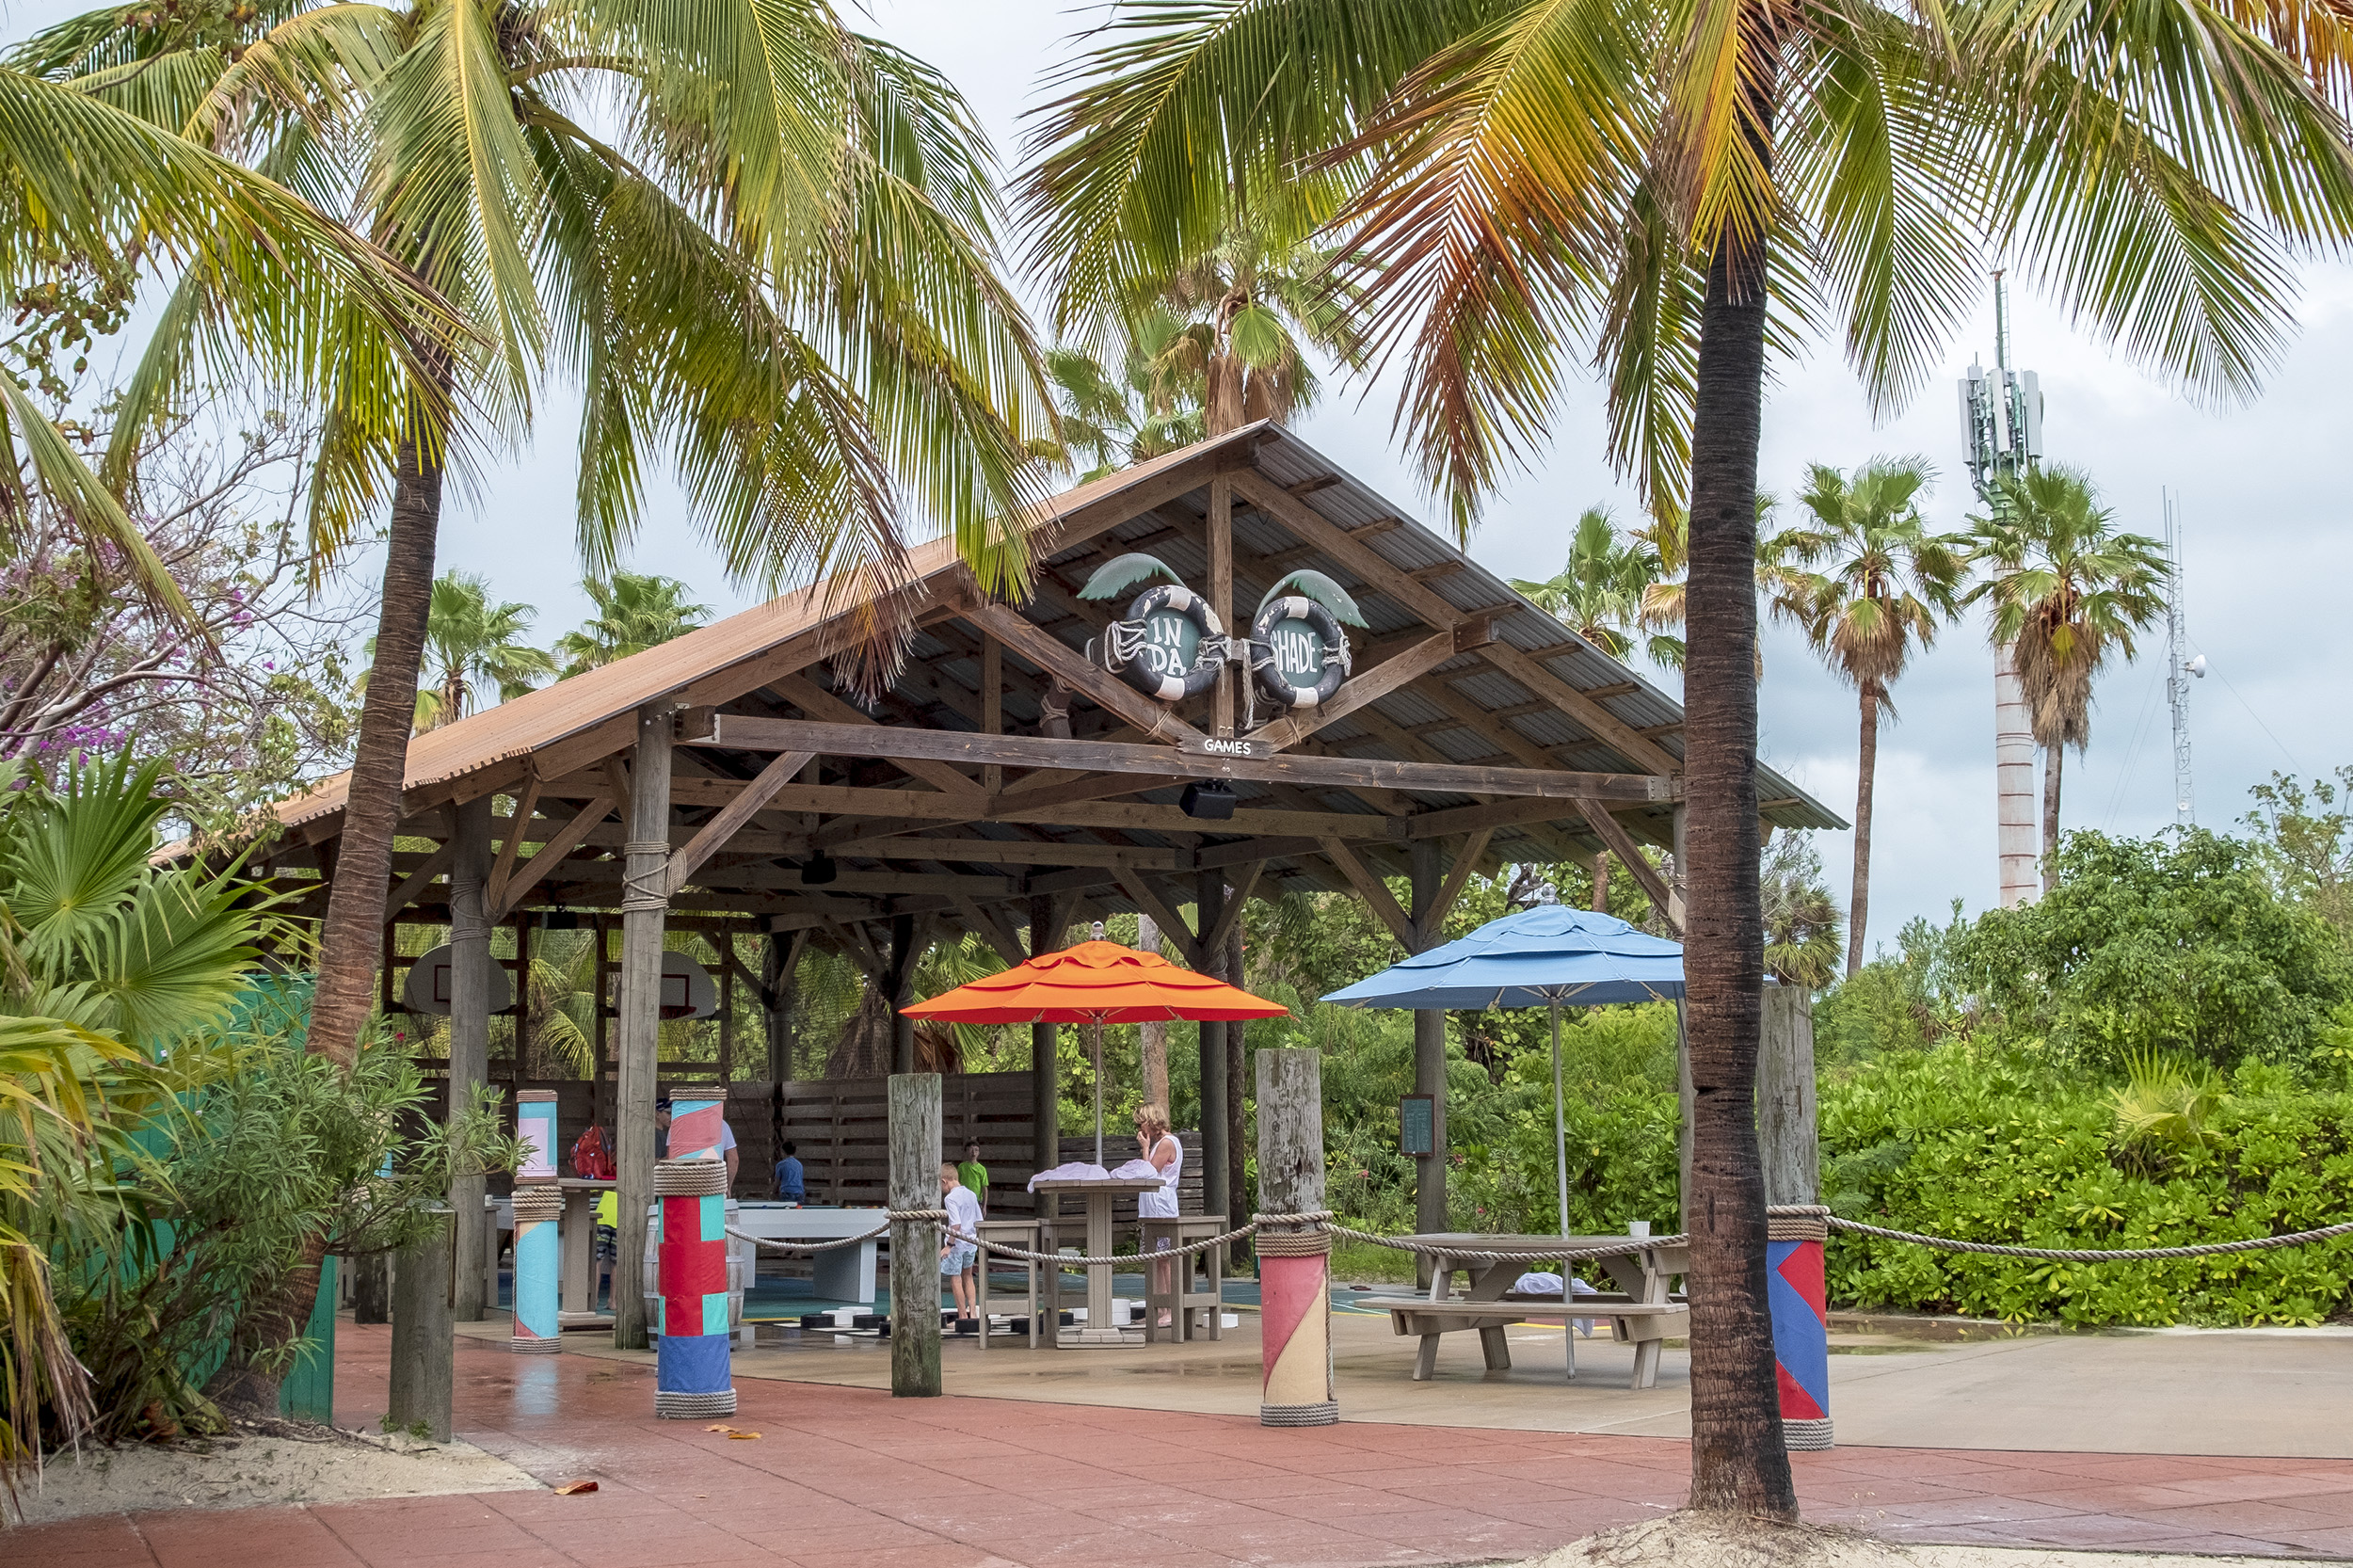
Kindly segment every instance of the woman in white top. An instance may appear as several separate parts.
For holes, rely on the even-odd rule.
[[[1184,1155],[1182,1144],[1169,1130],[1167,1112],[1160,1105],[1146,1103],[1136,1112],[1136,1126],[1141,1156],[1158,1171],[1161,1179],[1161,1188],[1138,1194],[1138,1214],[1141,1219],[1176,1218],[1179,1213],[1178,1192]],[[1153,1264],[1155,1293],[1168,1293],[1172,1277],[1172,1261]],[[1171,1326],[1169,1316],[1163,1312],[1160,1327]],[[1172,1244],[1165,1237],[1160,1243],[1163,1249]]]

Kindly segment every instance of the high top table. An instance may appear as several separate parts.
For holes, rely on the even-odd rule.
[[[739,1203],[736,1224],[745,1234],[771,1240],[805,1242],[867,1238],[860,1245],[840,1247],[812,1255],[814,1293],[819,1299],[872,1304],[877,1295],[877,1256],[881,1236],[868,1234],[884,1230],[888,1224],[885,1209],[797,1205],[779,1201],[746,1200]]]
[[[1113,1202],[1119,1196],[1163,1191],[1161,1179],[1136,1177],[1096,1180],[1041,1177],[1030,1189],[1053,1205],[1052,1218],[1059,1218],[1061,1195],[1073,1192],[1084,1198],[1085,1240],[1084,1255],[1107,1260],[1086,1265],[1088,1321],[1083,1329],[1060,1330],[1060,1268],[1056,1268],[1054,1285],[1048,1292],[1052,1341],[1057,1346],[1100,1347],[1130,1343],[1124,1332],[1112,1322],[1113,1264],[1108,1260],[1113,1244]]]

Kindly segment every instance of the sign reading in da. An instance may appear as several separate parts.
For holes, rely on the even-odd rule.
[[[1144,617],[1145,641],[1136,659],[1152,676],[1183,678],[1193,669],[1201,641],[1201,631],[1191,616],[1164,607],[1152,612]]]

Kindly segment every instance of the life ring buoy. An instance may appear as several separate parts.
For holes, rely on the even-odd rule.
[[[1131,601],[1125,619],[1106,626],[1103,636],[1089,644],[1089,658],[1112,674],[1117,675],[1144,695],[1171,703],[1202,694],[1214,685],[1222,664],[1225,632],[1207,600],[1180,584],[1164,584],[1151,587]],[[1176,648],[1153,637],[1152,618],[1171,613],[1191,623],[1197,635],[1191,664],[1180,670],[1171,667]]]
[[[1273,600],[1262,606],[1252,627],[1250,664],[1257,692],[1280,709],[1312,708],[1330,700],[1351,670],[1353,661],[1346,634],[1332,613],[1321,604],[1304,596],[1293,595]],[[1284,672],[1284,665],[1299,666],[1296,648],[1277,645],[1277,629],[1293,620],[1305,622],[1321,644],[1321,663],[1317,680],[1311,685],[1296,685]]]

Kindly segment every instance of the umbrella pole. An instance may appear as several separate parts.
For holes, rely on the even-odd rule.
[[[1569,1212],[1565,1153],[1565,1112],[1561,1042],[1561,1003],[1556,997],[1550,1004],[1552,1062],[1556,1107],[1556,1173],[1561,1233],[1565,1240],[1569,1233]],[[1568,1379],[1574,1381],[1577,1374],[1576,1324],[1564,1318]],[[1573,1304],[1573,1266],[1565,1257],[1561,1262],[1563,1305]]]
[[[1102,1075],[1103,1048],[1103,1023],[1099,1016],[1093,1023],[1093,1067],[1095,1106],[1096,1164],[1101,1167],[1103,1160],[1103,1096]]]

